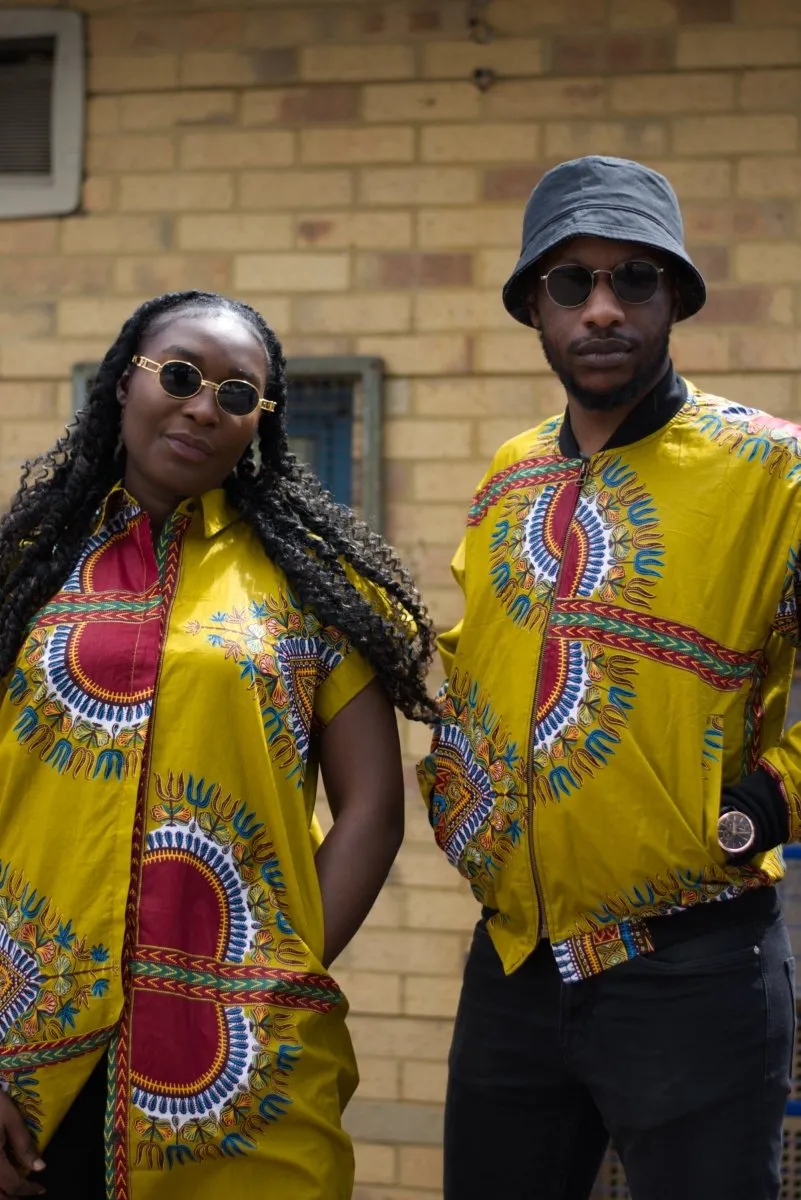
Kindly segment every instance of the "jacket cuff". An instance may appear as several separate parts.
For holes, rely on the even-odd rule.
[[[754,824],[756,832],[756,843],[755,852],[763,852],[788,842],[790,835],[790,814],[781,778],[767,764],[758,766],[754,772],[735,784],[724,787],[722,791],[722,802],[724,807],[731,807],[750,817]]]

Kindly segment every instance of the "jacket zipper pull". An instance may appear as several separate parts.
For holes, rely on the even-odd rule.
[[[581,458],[581,468],[577,483],[578,490],[580,491],[583,487],[589,473],[590,463],[590,457],[582,455]]]

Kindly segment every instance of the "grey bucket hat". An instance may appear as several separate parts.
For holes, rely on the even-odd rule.
[[[683,244],[683,225],[677,198],[668,180],[660,174],[634,161],[603,156],[588,156],[560,164],[546,173],[532,192],[524,213],[522,247],[519,260],[502,293],[504,306],[515,319],[526,325],[532,325],[527,303],[526,277],[534,265],[556,245],[575,237],[590,236],[637,243],[662,252],[673,260],[679,297],[678,320],[695,314],[706,302],[706,288],[703,278],[691,260]]]

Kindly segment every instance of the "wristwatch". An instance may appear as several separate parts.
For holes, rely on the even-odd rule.
[[[727,854],[741,856],[754,845],[756,831],[754,823],[750,817],[738,810],[729,808],[722,811],[717,824],[718,841],[720,846]]]

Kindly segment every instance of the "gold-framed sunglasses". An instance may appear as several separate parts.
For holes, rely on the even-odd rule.
[[[245,416],[260,408],[273,413],[277,402],[261,397],[257,388],[250,382],[238,379],[227,379],[218,384],[203,378],[199,369],[193,364],[179,360],[170,360],[162,364],[140,354],[132,358],[132,364],[157,375],[162,390],[173,399],[187,400],[197,395],[205,385],[214,391],[217,404],[222,411],[233,416]]]

